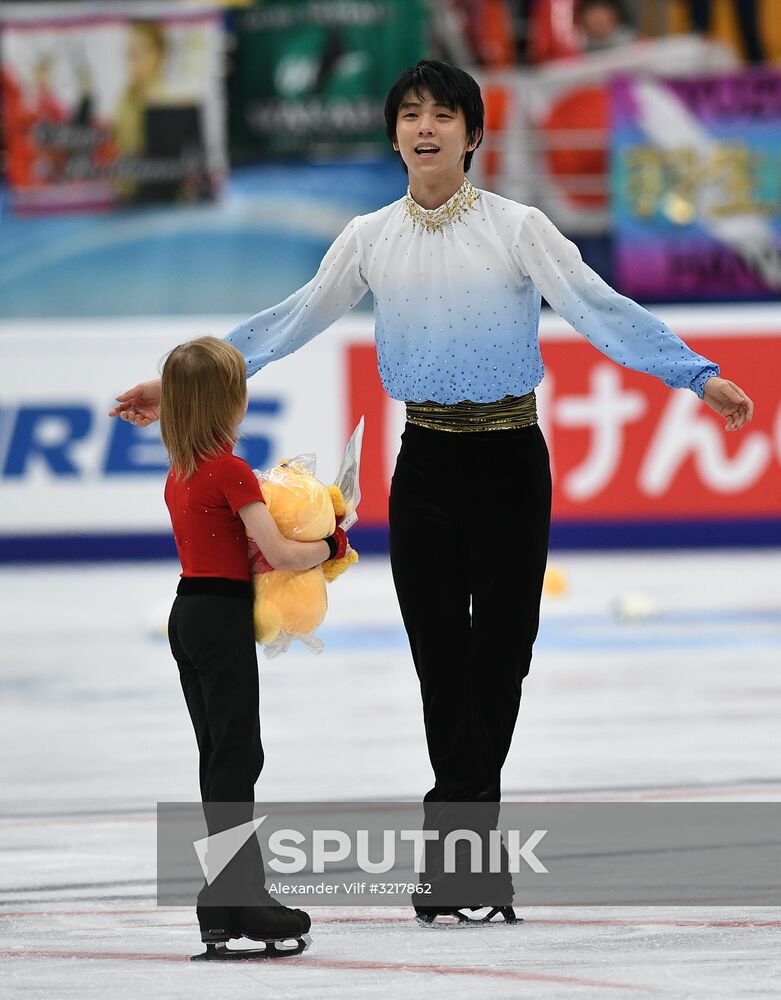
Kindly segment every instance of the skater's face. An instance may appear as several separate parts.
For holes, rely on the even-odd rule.
[[[409,91],[399,106],[396,124],[396,146],[410,174],[428,180],[460,169],[462,173],[465,153],[476,148],[480,138],[480,133],[470,138],[467,134],[466,121],[461,108],[455,110],[437,103],[430,93],[424,90],[419,94]]]

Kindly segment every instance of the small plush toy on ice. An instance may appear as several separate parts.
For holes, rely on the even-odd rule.
[[[355,509],[360,498],[358,486],[358,466],[363,425],[362,420],[351,439],[337,480],[341,485],[324,486],[315,476],[315,455],[308,454],[284,461],[266,472],[257,473],[266,505],[283,536],[300,541],[315,541],[331,535],[339,523],[346,529],[358,519]],[[255,543],[250,541],[250,555],[255,595],[254,612],[256,638],[269,658],[286,651],[294,639],[298,639],[314,652],[321,652],[324,644],[314,633],[324,619],[327,608],[326,581],[332,582],[359,558],[349,545],[343,558],[327,560],[320,566],[304,571],[275,570],[268,563]]]

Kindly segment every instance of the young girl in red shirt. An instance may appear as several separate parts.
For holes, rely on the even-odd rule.
[[[273,569],[304,570],[345,554],[347,540],[342,528],[323,541],[299,542],[282,536],[265,505],[258,480],[246,462],[232,453],[240,424],[247,411],[246,364],[240,352],[222,340],[207,336],[176,347],[168,356],[162,372],[161,433],[172,464],[164,491],[182,571],[169,622],[169,640],[199,748],[201,797],[210,836],[253,819],[254,788],[264,761],[260,732],[258,670],[252,610],[253,598],[247,540],[252,537]],[[209,944],[208,955],[229,954],[223,944],[232,937],[269,941],[302,937],[310,928],[310,918],[304,911],[282,907],[267,893],[258,840],[253,836],[222,874],[199,894],[197,910],[202,940]]]

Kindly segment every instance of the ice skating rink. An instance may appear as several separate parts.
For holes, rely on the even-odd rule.
[[[197,799],[196,747],[162,628],[177,580],[175,564],[0,570],[0,740],[0,929],[0,993],[6,998],[171,998],[400,998],[523,997],[545,1000],[574,997],[769,998],[781,995],[781,908],[563,908],[515,906],[525,925],[462,930],[421,929],[403,908],[313,909],[312,947],[303,957],[272,963],[188,964],[189,955],[201,950],[193,912],[155,907],[155,802]],[[779,801],[781,789],[781,552],[747,550],[739,553],[551,555],[569,582],[565,595],[544,600],[541,631],[504,780],[506,799],[646,801]],[[257,795],[268,800],[347,799],[419,799],[430,783],[417,686],[385,561],[367,559],[333,586],[321,657],[300,651],[261,665],[262,728],[267,760]]]

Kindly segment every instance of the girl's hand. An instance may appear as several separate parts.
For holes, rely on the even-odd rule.
[[[737,431],[753,419],[754,406],[753,402],[739,386],[729,380],[714,376],[706,381],[704,387],[703,401],[718,414],[726,418],[725,429],[729,431]]]
[[[108,412],[110,417],[118,417],[140,427],[144,427],[159,419],[161,395],[161,379],[154,379],[137,385],[116,397],[118,403]]]

